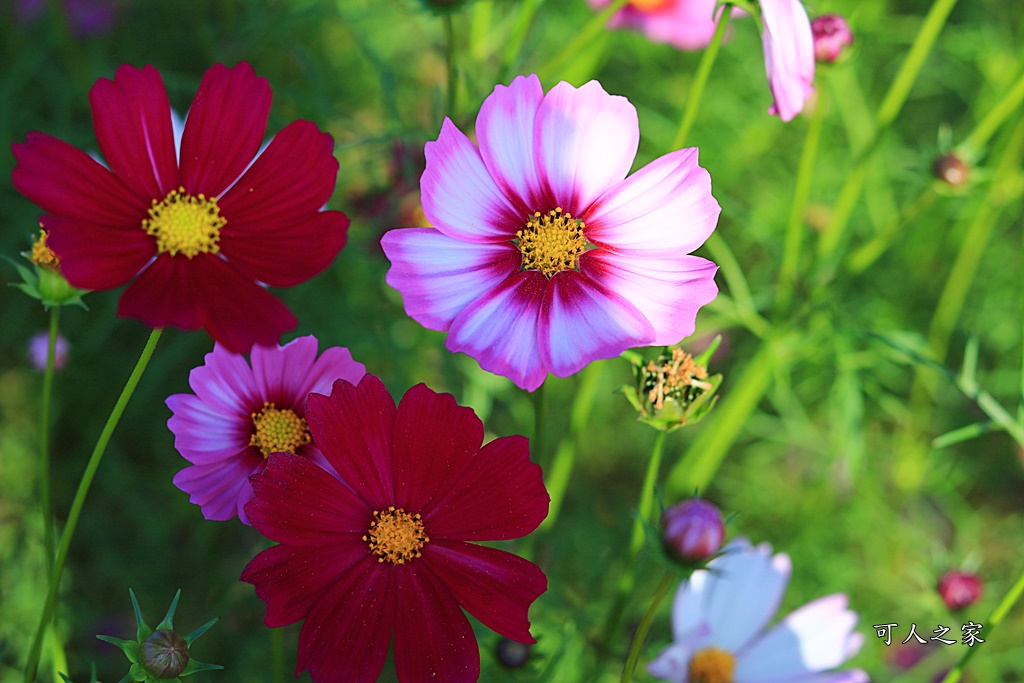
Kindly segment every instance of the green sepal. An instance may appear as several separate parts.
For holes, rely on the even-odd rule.
[[[10,282],[9,286],[16,287],[29,296],[40,301],[47,311],[51,306],[72,305],[78,305],[89,310],[81,297],[90,290],[78,289],[69,284],[61,274],[35,265],[31,269],[16,261],[4,255],[3,258],[12,264],[23,282]]]
[[[166,614],[162,621],[158,625],[155,630],[173,630],[173,618],[181,593],[181,589],[178,589]]]
[[[204,633],[216,623],[220,620],[218,616],[183,637],[187,645],[191,646],[192,642]]]
[[[140,651],[141,647],[139,642],[129,640],[125,640],[110,636],[102,635],[97,635],[96,638],[114,645],[121,649],[131,662],[135,663],[140,661]]]
[[[220,665],[210,664],[198,662],[194,659],[190,659],[188,663],[179,675],[179,678],[183,678],[196,672],[210,670],[222,670],[224,667]]]
[[[141,610],[138,602],[133,590],[129,587],[129,592],[135,615],[137,623],[137,640],[140,644],[152,634],[152,630],[145,622],[141,614]]]

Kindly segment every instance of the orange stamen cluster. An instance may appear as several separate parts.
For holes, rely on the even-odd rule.
[[[258,413],[251,413],[254,429],[250,439],[250,445],[256,446],[266,457],[275,452],[296,453],[299,447],[309,443],[311,439],[306,420],[300,417],[291,409],[279,409],[272,403],[264,403],[263,409]]]
[[[403,509],[391,506],[386,510],[373,512],[374,518],[366,535],[362,536],[362,540],[368,543],[371,551],[379,557],[378,562],[388,561],[399,566],[410,560],[421,556],[421,549],[430,540],[426,533],[420,514],[411,515]]]
[[[576,269],[579,257],[586,251],[588,243],[584,235],[585,224],[566,213],[560,207],[543,214],[536,212],[528,220],[525,226],[516,233],[517,245],[522,254],[522,270],[538,270],[548,277],[564,270]]]

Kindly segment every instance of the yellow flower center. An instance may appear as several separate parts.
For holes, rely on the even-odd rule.
[[[670,3],[671,0],[630,0],[629,4],[641,12],[651,12],[659,10],[663,8]]]
[[[539,270],[549,278],[560,271],[577,268],[578,259],[586,250],[588,244],[583,231],[585,224],[566,213],[560,207],[543,214],[536,212],[528,220],[525,226],[515,234],[523,257],[522,266],[523,270]]]
[[[227,222],[220,214],[216,198],[208,198],[202,194],[195,196],[185,193],[184,187],[172,191],[160,202],[154,199],[148,212],[149,218],[142,220],[142,226],[148,234],[156,237],[158,251],[174,256],[180,253],[191,259],[199,253],[218,253],[219,247],[220,230]]]
[[[310,442],[311,438],[306,420],[300,417],[292,409],[277,409],[274,403],[264,403],[264,407],[260,412],[251,414],[255,432],[251,435],[250,444],[257,447],[266,457],[275,452],[283,452],[295,454],[299,447]]]
[[[733,674],[735,663],[734,655],[714,647],[710,647],[697,652],[691,659],[689,665],[689,683],[733,683]]]
[[[39,237],[33,243],[30,258],[32,263],[42,268],[56,272],[59,272],[60,259],[47,245],[48,231],[41,228]]]
[[[374,518],[366,535],[362,536],[362,540],[368,542],[371,551],[379,557],[378,562],[387,561],[397,565],[402,565],[407,561],[421,556],[420,550],[429,541],[420,514],[410,515],[403,509],[391,506],[386,510],[373,512]]]

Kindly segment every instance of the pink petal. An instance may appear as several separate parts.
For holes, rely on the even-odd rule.
[[[562,81],[548,92],[538,110],[535,126],[535,157],[542,185],[552,206],[535,208],[543,212],[557,206],[577,217],[581,215],[599,195],[626,177],[635,157],[639,140],[639,129],[636,111],[626,98],[607,94],[597,81],[592,81],[577,89]]]
[[[426,563],[415,561],[399,569],[404,570],[397,583],[397,599],[398,609],[395,620],[394,653],[397,676],[402,683],[434,683],[438,681],[476,681],[480,673],[479,649],[473,630],[454,597]]]
[[[114,80],[99,79],[89,94],[97,139],[104,158],[113,172],[140,198],[161,200],[180,184],[171,121],[171,109],[161,75],[154,67],[147,65],[141,69],[128,65],[123,65],[117,69]]]
[[[446,495],[471,464],[480,449],[484,434],[483,425],[472,409],[459,406],[452,395],[435,393],[422,383],[410,388],[398,405],[394,425],[392,446],[395,495],[394,505],[413,513],[425,513],[432,508],[433,501]]]
[[[510,553],[496,549],[457,541],[433,539],[424,546],[423,557],[462,607],[489,628],[508,638],[527,644],[536,643],[529,631],[528,611],[530,606],[547,588],[547,578],[535,564]]]
[[[216,64],[205,73],[188,113],[181,143],[181,179],[187,193],[194,195],[218,196],[241,175],[259,150],[266,127],[272,96],[267,80],[256,76],[248,63],[243,62],[230,69],[222,64]]]
[[[215,344],[213,351],[204,357],[204,364],[193,369],[189,376],[189,383],[196,396],[213,411],[234,421],[246,424],[246,429],[251,429],[251,413],[261,408],[264,400],[258,391],[252,370],[242,355],[231,352],[219,344]]]
[[[257,393],[263,401],[274,403],[278,408],[301,409],[305,401],[306,395],[298,396],[297,385],[304,380],[305,376],[317,357],[318,345],[317,339],[311,335],[297,338],[282,346],[268,346],[254,345],[251,352],[252,371]]]
[[[766,69],[774,102],[768,114],[778,115],[783,121],[789,121],[802,111],[806,100],[813,92],[813,83],[815,68],[813,37],[808,16],[800,0],[760,0],[764,29],[762,36]]]
[[[495,439],[482,448],[463,475],[445,495],[432,502],[423,514],[428,523],[428,532],[431,537],[450,539],[483,541],[519,538],[533,531],[547,517],[550,498],[545,488],[540,467],[530,461],[529,444],[524,436],[513,436]]]
[[[392,458],[392,435],[396,412],[393,400],[379,378],[367,374],[355,386],[341,379],[334,383],[330,396],[311,394],[306,402],[305,415],[313,438],[327,459],[342,478],[366,503],[371,510],[382,510],[395,503]]]
[[[541,304],[538,327],[539,350],[543,365],[555,375],[562,377],[570,376],[594,360],[613,358],[630,347],[651,345],[655,336],[653,326],[631,303],[615,292],[606,290],[583,273],[567,270],[557,274],[552,279]]]
[[[168,427],[175,436],[174,446],[182,456],[194,464],[210,464],[230,458],[240,457],[249,447],[252,423],[247,415],[240,419],[236,416],[226,415],[217,407],[208,404],[198,397],[191,394],[174,394],[165,400],[173,415],[168,421]]]
[[[189,495],[190,502],[200,506],[206,519],[222,521],[232,518],[237,514],[240,504],[244,504],[252,496],[252,490],[248,485],[248,477],[263,466],[263,459],[250,453],[211,464],[193,465],[180,470],[173,478],[174,485]]]
[[[41,218],[41,223],[50,232],[46,243],[61,259],[60,269],[63,275],[73,286],[93,290],[104,290],[118,287],[126,283],[138,273],[156,253],[154,240],[137,225],[128,228],[111,226],[58,215],[46,215]]]
[[[24,143],[13,143],[12,149],[17,165],[12,174],[12,181],[17,190],[49,213],[95,224],[120,227],[126,236],[130,232],[146,233],[140,228],[151,201],[137,197],[120,179],[85,153],[58,139],[42,133],[29,132]]]
[[[476,122],[476,133],[481,155],[490,175],[515,207],[520,219],[539,210],[549,210],[538,176],[535,159],[534,128],[536,115],[545,95],[539,79],[536,75],[516,77],[509,86],[496,85],[492,94],[483,101]]]
[[[296,391],[296,395],[299,400],[300,409],[309,393],[315,392],[326,395],[330,393],[332,386],[336,380],[342,379],[352,384],[357,384],[366,373],[365,366],[361,363],[354,361],[349,350],[343,347],[330,347],[325,350],[307,372],[302,383]]]
[[[484,164],[479,152],[472,142],[446,117],[437,141],[425,145],[426,168],[421,177],[421,199],[423,211],[430,224],[449,237],[471,242],[502,242],[510,240],[524,223],[526,215],[512,204],[495,183]]]
[[[402,293],[406,314],[430,330],[448,331],[454,319],[473,301],[479,298],[518,271],[522,258],[518,249],[510,243],[486,244],[467,242],[450,238],[435,229],[409,228],[389,231],[381,238],[381,245],[392,265],[386,276],[387,283]]]
[[[268,458],[266,468],[250,480],[256,496],[245,508],[254,526],[267,538],[293,546],[328,546],[339,543],[360,544],[369,555],[369,546],[360,538],[367,532],[373,520],[372,512],[361,499],[335,477],[304,457],[287,453],[274,453]]]
[[[542,384],[548,371],[542,362],[537,340],[538,316],[547,281],[546,277],[537,271],[525,271],[511,276],[484,296],[473,302],[457,315],[450,328],[446,346],[451,352],[463,352],[475,358],[483,369],[508,377],[521,388],[531,392]]]
[[[688,255],[670,256],[621,254],[608,250],[596,249],[588,252],[581,258],[581,269],[602,287],[622,297],[638,309],[654,328],[655,336],[649,343],[653,345],[668,345],[677,343],[692,334],[695,328],[695,319],[699,309],[716,298],[718,289],[714,279],[717,268],[715,264],[702,258]]]
[[[670,44],[681,50],[699,50],[710,44],[717,24],[714,18],[716,4],[716,0],[674,0],[655,10],[642,10],[628,4],[615,14],[609,22],[609,28],[626,27],[641,31],[650,41]],[[607,6],[608,1],[589,0],[592,6]]]
[[[617,251],[649,255],[682,254],[692,252],[706,240],[715,229],[721,209],[711,193],[711,175],[697,164],[698,148],[687,148],[660,157],[610,189],[595,202],[584,216],[586,238],[594,243]]]

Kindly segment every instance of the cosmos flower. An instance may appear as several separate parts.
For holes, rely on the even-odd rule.
[[[314,336],[305,336],[278,347],[253,346],[250,366],[242,355],[231,353],[218,344],[205,359],[205,364],[190,371],[189,382],[194,394],[174,394],[165,401],[173,414],[167,425],[175,435],[175,447],[184,458],[193,464],[178,472],[172,482],[190,496],[190,501],[201,506],[204,517],[211,520],[226,520],[236,515],[245,525],[250,523],[243,506],[254,496],[248,476],[263,469],[270,453],[285,452],[308,458],[329,468],[317,444],[311,440],[304,413],[306,398],[312,392],[327,392],[337,378],[357,382],[365,373],[364,365],[354,362],[348,349],[332,346],[317,357],[318,342]]]
[[[854,669],[828,673],[855,654],[864,642],[863,634],[852,632],[858,615],[846,609],[847,599],[843,594],[830,595],[811,602],[788,615],[774,626],[766,627],[780,605],[791,570],[790,558],[784,553],[773,555],[768,543],[752,547],[747,539],[738,539],[725,548],[722,555],[709,563],[707,569],[695,571],[679,588],[672,609],[672,626],[674,643],[647,667],[652,676],[675,683],[775,683],[780,680],[795,683],[868,683],[865,671]]]
[[[276,628],[305,618],[299,638],[297,674],[307,668],[314,683],[371,683],[377,681],[393,638],[394,663],[400,683],[478,680],[480,665],[478,644],[463,608],[498,634],[522,643],[533,643],[527,616],[529,606],[546,588],[546,578],[537,566],[511,553],[469,542],[518,538],[533,531],[547,515],[549,501],[538,466],[530,462],[528,442],[523,436],[500,437],[483,446],[484,427],[471,409],[458,406],[451,395],[435,393],[422,384],[411,388],[396,407],[379,378],[367,374],[357,386],[338,380],[330,396],[310,395],[306,410],[310,431],[341,481],[306,458],[274,453],[265,471],[252,477],[255,497],[246,507],[251,521],[264,535],[279,543],[256,556],[241,575],[267,604],[265,625]]]
[[[609,28],[623,27],[640,31],[652,42],[669,44],[681,50],[700,50],[711,42],[717,23],[715,16],[717,0],[632,0],[614,14],[608,24]],[[587,0],[596,10],[609,5],[611,0]]]
[[[171,110],[161,76],[154,67],[120,66],[113,81],[100,78],[90,93],[96,134],[106,167],[67,143],[42,133],[29,133],[25,142],[12,145],[17,164],[12,177],[17,190],[46,210],[40,221],[49,232],[48,244],[61,259],[61,273],[76,287],[94,290],[112,289],[131,282],[119,301],[119,315],[137,318],[153,328],[171,325],[188,330],[205,328],[213,338],[232,351],[245,354],[253,344],[276,345],[282,332],[297,325],[293,314],[261,285],[294,286],[326,268],[345,244],[348,219],[338,211],[320,211],[333,191],[338,168],[332,138],[307,121],[296,121],[282,129],[259,155],[272,98],[268,83],[243,62],[231,69],[219,64],[206,71],[189,113],[178,149],[173,131]]]
[[[627,178],[639,144],[637,111],[625,98],[610,95],[594,80],[577,89],[563,81],[545,94],[537,75],[516,78],[508,87],[499,85],[483,104],[476,122],[477,147],[446,118],[437,141],[426,144],[427,167],[420,181],[424,215],[433,227],[389,230],[381,244],[392,264],[386,281],[402,293],[406,312],[427,328],[448,332],[446,348],[473,356],[484,369],[503,375],[530,392],[542,384],[548,372],[565,378],[594,360],[613,357],[630,347],[674,344],[693,332],[697,310],[716,296],[715,264],[689,254],[706,240],[716,226],[720,208],[712,196],[710,175],[698,165],[696,147],[663,155]]]
[[[815,68],[814,42],[809,18],[800,0],[760,0],[764,29],[762,35],[765,64],[770,88],[774,101],[768,113],[779,116],[783,121],[789,121],[802,111],[805,103],[812,93]]]

